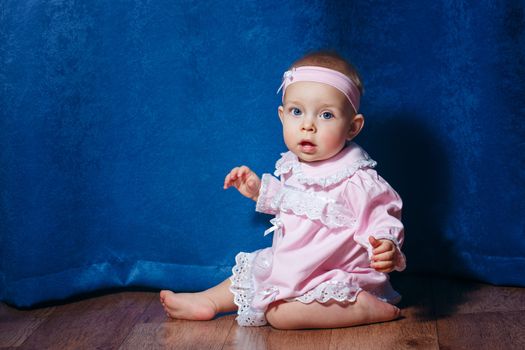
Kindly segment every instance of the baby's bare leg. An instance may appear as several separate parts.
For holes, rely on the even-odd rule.
[[[202,292],[194,293],[173,293],[172,291],[164,290],[160,292],[160,300],[168,316],[175,319],[196,320],[209,320],[215,317],[217,313],[236,311],[237,307],[234,303],[234,297],[229,288],[232,282],[228,279],[218,285]]]
[[[375,297],[364,291],[359,293],[357,300],[353,303],[339,303],[335,301],[328,302],[324,304],[316,302],[306,304],[299,302],[282,302],[274,303],[268,310],[266,314],[267,320],[274,328],[283,329],[337,328],[394,320],[399,317],[400,311],[397,307],[381,301]]]

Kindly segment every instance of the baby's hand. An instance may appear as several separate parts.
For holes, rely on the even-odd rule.
[[[232,186],[236,187],[240,193],[247,197],[257,201],[259,194],[259,190],[261,185],[261,181],[257,175],[251,170],[245,166],[241,166],[233,169],[230,172],[226,177],[224,183],[224,190]]]
[[[382,239],[378,240],[371,236],[370,235],[369,241],[373,248],[373,253],[371,265],[376,271],[381,272],[388,273],[393,271],[395,267],[395,262],[397,258],[398,253],[395,244],[391,241],[387,239]]]

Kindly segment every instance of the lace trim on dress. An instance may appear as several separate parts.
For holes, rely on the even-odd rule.
[[[373,160],[368,160],[362,159],[346,167],[340,171],[333,175],[327,177],[321,178],[310,177],[306,176],[301,172],[297,173],[297,181],[303,184],[310,185],[318,185],[324,188],[326,188],[339,183],[344,180],[354,175],[357,170],[364,168],[373,168],[378,164]]]
[[[261,186],[259,192],[259,197],[256,203],[256,210],[257,212],[268,213],[272,210],[268,206],[267,193],[270,182],[272,180],[271,175],[267,174],[263,174],[263,175],[261,179]]]
[[[312,177],[306,176],[303,172],[302,167],[296,156],[285,153],[282,154],[282,158],[277,161],[276,166],[275,176],[279,176],[288,173],[293,170],[293,174],[295,175],[298,182],[307,185],[317,185],[326,188],[339,183],[344,180],[354,175],[359,170],[363,168],[374,168],[377,164],[377,162],[373,160],[365,153],[366,158],[363,158],[351,164],[344,167],[334,174],[326,177]]]
[[[284,186],[278,194],[273,199],[271,206],[274,210],[280,210],[289,213],[291,212],[297,215],[305,216],[311,220],[317,220],[330,228],[335,228],[344,226],[353,227],[357,220],[347,215],[345,211],[345,207],[336,203],[333,199],[323,197],[316,193],[305,191],[288,186]]]
[[[347,282],[335,281],[326,281],[301,296],[285,300],[288,301],[297,301],[308,304],[314,301],[325,303],[331,300],[335,300],[339,302],[354,302],[362,288],[358,287]]]
[[[255,295],[254,286],[252,278],[252,262],[256,254],[242,253],[242,252],[236,255],[236,264],[232,270],[232,275],[230,278],[231,283],[230,290],[234,295],[234,302],[238,307],[238,315],[236,319],[240,326],[264,326],[267,322],[264,313],[265,312],[254,310],[250,307]]]
[[[300,168],[300,164],[297,158],[292,152],[281,153],[281,158],[277,161],[275,166],[276,168],[274,175],[278,177],[279,176],[286,173],[290,172],[292,169],[296,168]]]

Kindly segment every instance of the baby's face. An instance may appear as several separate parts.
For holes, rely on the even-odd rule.
[[[284,140],[289,150],[295,154],[301,161],[310,162],[328,159],[334,156],[342,150],[346,141],[352,138],[352,122],[354,114],[351,106],[345,95],[335,88],[326,84],[314,82],[298,82],[289,86],[286,90],[283,105],[278,108],[279,116],[283,125]]]

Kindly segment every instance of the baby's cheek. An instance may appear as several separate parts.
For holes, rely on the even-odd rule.
[[[287,146],[290,147],[295,143],[295,133],[290,130],[285,128],[283,131],[283,134],[284,140]]]
[[[322,142],[327,150],[335,151],[339,151],[344,146],[345,140],[344,138],[340,137],[340,135],[334,135],[330,134],[322,137]]]

